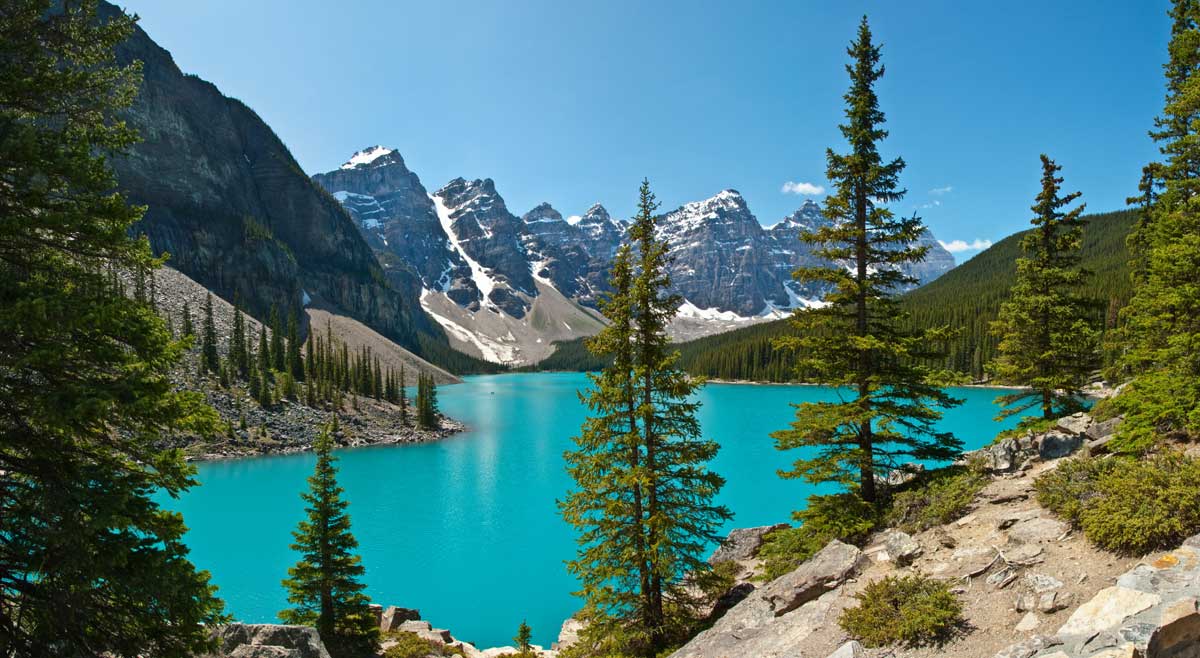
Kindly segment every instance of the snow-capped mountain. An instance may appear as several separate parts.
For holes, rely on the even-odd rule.
[[[603,325],[595,306],[607,288],[607,273],[614,253],[627,234],[627,223],[614,219],[600,203],[575,218],[569,219],[545,202],[518,217],[510,212],[491,179],[468,181],[458,177],[430,195],[395,150],[374,146],[355,153],[340,169],[312,177],[347,209],[385,268],[402,268],[420,281],[422,308],[443,328],[456,348],[490,360],[509,363],[533,363],[553,352],[553,342],[593,334]],[[712,198],[686,204],[660,217],[658,232],[671,245],[673,290],[685,299],[671,330],[679,338],[690,338],[784,315],[794,308],[820,303],[823,289],[791,280],[794,269],[821,263],[798,235],[828,222],[812,200],[770,228],[763,228],[737,190],[723,190]],[[954,266],[953,258],[929,234],[921,240],[933,246],[926,260],[908,271],[926,283]]]

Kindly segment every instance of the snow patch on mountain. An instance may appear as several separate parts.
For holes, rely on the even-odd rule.
[[[395,151],[381,146],[373,146],[366,149],[354,153],[348,161],[340,166],[341,169],[353,169],[357,167],[369,165],[379,158],[390,154]]]
[[[472,280],[483,296],[483,304],[492,310],[500,311],[491,301],[489,296],[496,287],[496,282],[490,277],[485,268],[467,254],[466,250],[462,246],[453,225],[453,220],[450,216],[451,212],[438,195],[430,195],[431,200],[433,201],[436,213],[443,229],[448,237],[448,249],[461,255],[470,269]]]

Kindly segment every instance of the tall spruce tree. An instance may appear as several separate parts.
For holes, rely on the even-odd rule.
[[[1040,407],[1041,418],[1050,419],[1079,410],[1081,389],[1098,363],[1098,332],[1093,325],[1091,311],[1077,292],[1087,275],[1079,266],[1083,227],[1083,204],[1067,209],[1081,194],[1076,192],[1060,196],[1060,166],[1042,154],[1042,188],[1033,207],[1033,229],[1021,241],[1024,257],[1017,259],[1016,279],[1009,298],[1002,306],[991,331],[1000,338],[998,356],[989,369],[1002,382],[1029,387],[996,399],[1004,408],[999,417],[1018,415],[1034,407]]]
[[[1170,14],[1173,20],[1168,63],[1164,66],[1167,92],[1164,108],[1149,135],[1158,143],[1162,160],[1146,166],[1138,200],[1143,213],[1129,239],[1135,288],[1130,304],[1120,313],[1121,325],[1117,339],[1124,349],[1114,376],[1135,378],[1113,404],[1126,415],[1113,447],[1134,451],[1149,448],[1162,436],[1194,440],[1200,433],[1200,192],[1200,90],[1200,4],[1193,0],[1175,0]]]
[[[204,305],[204,314],[201,343],[201,359],[204,370],[214,373],[218,372],[220,365],[220,360],[217,343],[217,337],[213,314],[213,296],[209,292]]]
[[[276,305],[272,305],[270,316],[270,325],[271,331],[270,342],[271,356],[270,363],[272,369],[278,372],[285,372],[287,367],[287,355],[284,340],[285,336],[285,332],[278,309]]]
[[[349,503],[341,498],[344,491],[337,483],[336,457],[332,456],[334,427],[332,423],[323,430],[313,446],[317,459],[313,475],[308,479],[310,490],[302,494],[306,506],[306,519],[301,521],[294,532],[295,542],[290,547],[302,555],[282,582],[293,607],[280,612],[279,617],[286,623],[312,626],[316,628],[330,653],[337,658],[360,658],[374,654],[378,647],[379,633],[361,579],[365,572],[359,556],[353,553],[358,544],[351,531],[351,520],[346,510]]]
[[[185,301],[183,305],[181,327],[181,335],[184,337],[194,337],[195,333],[189,301]]]
[[[700,384],[677,367],[678,353],[670,349],[666,328],[682,299],[665,292],[670,286],[668,245],[656,237],[656,200],[645,180],[639,191],[639,210],[629,232],[633,244],[620,248],[611,271],[612,294],[601,307],[610,324],[587,345],[598,356],[612,356],[612,365],[591,378],[593,385],[582,397],[592,411],[575,441],[576,449],[567,453],[568,471],[577,484],[560,506],[565,520],[580,532],[578,557],[567,566],[581,581],[588,626],[584,640],[600,651],[652,657],[686,636],[695,623],[696,601],[684,585],[684,576],[702,576],[709,567],[701,556],[731,513],[711,502],[725,481],[706,467],[719,448],[716,442],[701,438],[696,414],[699,404],[689,398]]]
[[[143,210],[127,205],[106,162],[134,142],[135,134],[118,116],[134,99],[140,79],[140,64],[117,65],[113,49],[134,30],[132,18],[94,1],[8,0],[0,11],[0,274],[0,656],[91,656],[184,658],[214,650],[207,626],[223,620],[207,576],[188,561],[182,517],[158,506],[159,492],[174,496],[196,484],[179,451],[162,451],[156,442],[179,431],[211,435],[219,421],[199,394],[177,391],[170,374],[184,353],[184,343],[173,340],[150,305],[123,295],[110,272],[153,271],[162,261],[153,257],[146,241],[129,238]]]
[[[286,369],[293,378],[300,379],[304,377],[304,366],[301,351],[299,335],[299,319],[294,306],[289,313],[287,328]]]
[[[916,280],[900,271],[899,265],[921,262],[929,248],[916,245],[924,227],[919,217],[897,218],[887,206],[901,200],[906,192],[897,183],[905,164],[901,157],[884,163],[877,147],[888,136],[874,87],[885,72],[865,15],[849,51],[850,90],[844,95],[846,121],[839,127],[850,148],[846,155],[827,150],[827,177],[833,188],[822,211],[831,224],[801,235],[802,240],[816,246],[816,254],[836,265],[805,268],[795,272],[796,279],[828,285],[825,307],[798,310],[792,319],[796,333],[777,340],[777,348],[796,351],[799,371],[816,382],[840,388],[838,400],[800,403],[791,428],[771,434],[780,450],[803,448],[805,453],[783,477],[801,477],[813,483],[836,482],[856,490],[864,501],[876,502],[875,476],[914,461],[951,459],[961,451],[961,442],[934,426],[944,408],[958,403],[940,388],[937,373],[922,365],[933,358],[929,347],[948,337],[945,330],[910,333],[901,329],[906,316],[894,294]]]
[[[406,388],[406,370],[403,364],[401,366],[399,380],[399,392],[398,390],[400,413],[401,421],[402,425],[407,425],[409,413],[408,396]]]

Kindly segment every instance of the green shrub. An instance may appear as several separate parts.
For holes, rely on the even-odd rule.
[[[1105,402],[1103,412],[1110,415],[1123,414],[1124,418],[1109,446],[1112,451],[1134,454],[1142,454],[1152,449],[1164,439],[1179,441],[1194,441],[1200,438],[1200,380],[1187,373],[1162,370],[1149,372],[1138,377],[1119,395]]]
[[[736,577],[740,567],[735,561],[725,561],[715,564],[710,568],[699,573],[696,577],[696,584],[708,600],[715,600],[723,595],[731,589],[736,581]]]
[[[809,497],[809,504],[806,509],[794,513],[794,518],[802,524],[798,527],[783,529],[768,533],[758,555],[764,561],[764,570],[759,578],[769,581],[792,571],[835,539],[854,544],[860,544],[878,524],[878,513],[872,505],[864,502],[855,494],[843,493],[830,495],[814,495]]]
[[[1143,555],[1153,550],[1175,547],[1184,539],[1200,530],[1200,461],[1172,452],[1141,461],[1129,461],[1125,467],[1109,469],[1097,479],[1098,495],[1083,506],[1079,516],[1081,526],[1088,539],[1105,549],[1122,554]]]
[[[910,533],[923,531],[934,526],[948,523],[963,516],[979,492],[990,480],[989,476],[980,468],[975,465],[942,468],[927,472],[893,495],[885,518],[889,527],[898,527]]]
[[[843,630],[869,647],[896,645],[917,646],[943,641],[963,622],[961,604],[944,583],[924,576],[915,575],[903,577],[888,577],[871,583],[855,596],[858,606],[844,610],[838,621]]]
[[[1075,527],[1080,527],[1080,516],[1085,507],[1091,503],[1099,494],[1098,481],[1102,475],[1119,467],[1131,465],[1131,460],[1116,458],[1099,459],[1088,457],[1078,457],[1073,459],[1062,460],[1055,469],[1039,477],[1035,482],[1035,489],[1038,502]]]
[[[1104,459],[1078,458],[1061,462],[1057,469],[1039,478],[1035,484],[1039,503],[1083,531],[1086,537],[1101,548],[1126,555],[1142,555],[1154,550],[1173,547],[1187,537],[1200,531],[1200,462],[1174,450],[1139,459],[1114,457]]]
[[[384,635],[384,642],[393,641],[397,643],[389,647],[383,653],[383,658],[425,658],[429,656],[435,656],[444,657],[465,655],[461,648],[454,646],[448,646],[436,641],[424,639],[415,633],[402,631],[392,631]]]

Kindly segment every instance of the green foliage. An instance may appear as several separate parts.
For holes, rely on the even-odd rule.
[[[383,652],[383,658],[427,658],[431,656],[444,657],[465,655],[462,649],[456,646],[450,646],[431,640],[424,639],[415,633],[402,631],[393,631],[386,634],[386,639],[395,643]]]
[[[888,527],[898,527],[907,532],[914,533],[951,522],[964,515],[978,493],[991,479],[982,469],[971,466],[952,466],[925,472],[891,496],[885,517]]]
[[[807,508],[792,514],[800,526],[773,531],[767,535],[758,555],[763,561],[763,571],[759,578],[769,581],[791,572],[822,549],[833,539],[853,544],[861,544],[878,525],[879,517],[876,507],[852,493],[809,496]]]
[[[531,655],[531,645],[532,633],[531,629],[524,619],[519,626],[516,634],[513,639],[514,644],[518,650],[518,656],[524,658]]]
[[[1042,188],[1032,209],[1034,229],[1020,242],[1024,256],[1017,260],[1017,278],[1008,300],[1001,305],[998,319],[992,324],[992,333],[1000,338],[998,357],[987,366],[999,382],[1029,387],[1000,397],[997,401],[1003,408],[1000,418],[1022,414],[1031,408],[1040,407],[1042,419],[1052,419],[1079,410],[1081,390],[1099,360],[1099,333],[1092,326],[1085,301],[1077,292],[1087,275],[1079,266],[1083,224],[1083,205],[1065,211],[1081,194],[1077,192],[1060,196],[1061,177],[1056,176],[1061,167],[1042,154]]]
[[[431,375],[418,373],[418,389],[415,404],[415,409],[418,426],[423,429],[435,429],[439,426],[436,396],[437,396],[436,386]]]
[[[718,563],[706,572],[699,575],[696,579],[696,583],[707,599],[711,601],[715,600],[730,590],[734,585],[738,574],[741,568],[735,561],[730,560]]]
[[[206,296],[201,343],[201,358],[203,367],[206,372],[214,373],[218,372],[220,365],[217,344],[217,339],[213,315],[213,303],[212,294],[210,293]]]
[[[852,149],[846,156],[827,150],[827,174],[836,192],[826,197],[823,213],[830,223],[800,237],[817,248],[814,252],[830,265],[798,269],[795,278],[828,286],[824,307],[798,310],[792,318],[794,331],[775,342],[779,349],[797,353],[797,371],[817,383],[849,389],[835,401],[801,402],[790,428],[771,434],[780,450],[803,449],[803,455],[783,477],[802,478],[813,483],[835,482],[854,489],[866,502],[876,502],[875,476],[897,469],[907,461],[950,461],[961,449],[961,441],[935,427],[943,409],[960,403],[942,389],[942,375],[922,363],[937,357],[935,346],[949,335],[943,328],[912,333],[901,326],[907,317],[893,291],[916,282],[896,266],[923,260],[929,248],[916,245],[925,228],[919,217],[897,218],[889,208],[905,196],[897,181],[905,165],[900,157],[885,163],[877,147],[888,136],[874,87],[885,72],[865,16],[849,49],[851,86],[846,95],[846,121],[839,128]]]
[[[1138,221],[1129,239],[1135,295],[1120,317],[1123,326],[1115,342],[1121,358],[1110,376],[1138,378],[1116,405],[1129,412],[1118,433],[1118,446],[1139,451],[1152,445],[1157,434],[1193,439],[1200,435],[1200,301],[1197,273],[1200,268],[1200,199],[1197,195],[1200,171],[1195,164],[1200,158],[1200,124],[1194,120],[1200,110],[1200,46],[1200,5],[1178,0],[1171,11],[1173,22],[1166,75],[1167,97],[1150,136],[1159,144],[1162,160],[1144,168],[1140,198],[1130,200],[1139,205]]]
[[[1080,527],[1082,513],[1099,494],[1098,480],[1108,472],[1120,468],[1127,468],[1132,465],[1132,460],[1117,458],[1107,458],[1077,457],[1072,459],[1062,460],[1056,468],[1038,478],[1035,482],[1038,503],[1052,511],[1075,527]]]
[[[920,575],[900,577],[889,576],[871,583],[854,595],[859,605],[845,610],[839,618],[839,625],[850,635],[869,647],[896,646],[915,647],[944,641],[963,623],[962,606],[945,583]]]
[[[698,384],[675,366],[677,356],[668,349],[666,327],[681,300],[664,292],[669,288],[667,245],[655,237],[655,200],[646,181],[640,189],[639,210],[630,231],[631,243],[622,246],[615,257],[610,278],[614,293],[600,307],[609,323],[589,344],[590,351],[612,359],[612,365],[591,376],[591,387],[581,396],[591,412],[566,459],[575,487],[560,505],[564,519],[579,532],[577,557],[567,567],[580,580],[585,606],[580,617],[588,624],[577,652],[653,657],[685,637],[697,618],[696,602],[686,586],[685,576],[703,577],[709,567],[702,557],[707,544],[717,541],[721,523],[730,517],[728,510],[711,503],[724,481],[705,466],[716,454],[718,444],[701,438],[696,413],[699,404],[690,399]]]
[[[314,445],[317,459],[313,474],[308,480],[310,489],[301,495],[306,504],[306,519],[299,522],[291,548],[302,555],[282,584],[288,592],[288,601],[294,606],[279,612],[284,623],[314,626],[334,658],[356,658],[373,652],[378,648],[379,632],[361,579],[365,572],[359,556],[352,553],[358,544],[351,531],[350,518],[346,511],[348,503],[341,498],[343,490],[337,483],[336,458],[332,455],[334,427],[332,423],[322,431]]]
[[[1040,503],[1083,531],[1087,538],[1102,548],[1121,554],[1143,555],[1154,550],[1172,547],[1200,530],[1200,461],[1173,451],[1167,451],[1143,459],[1112,457],[1104,459],[1078,458],[1064,461],[1054,470],[1039,478],[1035,485]]]
[[[189,562],[183,518],[158,506],[159,495],[178,496],[196,483],[180,452],[157,449],[159,439],[181,433],[209,435],[218,430],[218,418],[198,394],[177,391],[170,378],[184,351],[154,309],[152,288],[127,297],[119,283],[121,275],[143,276],[161,264],[144,239],[130,239],[143,210],[127,205],[107,164],[137,139],[120,117],[138,91],[140,64],[118,65],[113,49],[135,30],[132,18],[94,1],[56,3],[49,0],[9,0],[0,11],[0,298],[0,652],[4,656],[154,656],[177,658],[207,653],[214,647],[205,626],[225,619],[208,576]]]

